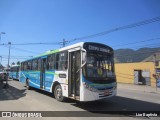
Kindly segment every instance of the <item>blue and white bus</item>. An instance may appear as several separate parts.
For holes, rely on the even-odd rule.
[[[29,90],[31,86],[32,87],[36,88],[53,93],[55,97],[58,101],[62,101],[66,98],[71,98],[80,101],[90,101],[102,99],[114,96],[116,95],[117,87],[116,78],[114,68],[114,60],[113,49],[106,45],[98,43],[88,42],[81,42],[76,44],[65,47],[55,50],[50,50],[45,53],[28,60],[21,62],[20,82],[24,82]]]
[[[19,77],[20,65],[14,65],[10,67],[9,78],[13,79],[17,79],[18,81]]]

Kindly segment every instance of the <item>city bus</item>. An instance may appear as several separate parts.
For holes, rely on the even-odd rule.
[[[20,65],[14,65],[10,67],[9,78],[13,79],[17,79],[18,81],[19,77]]]
[[[74,99],[78,101],[92,101],[106,98],[111,97],[116,95],[117,89],[116,77],[114,67],[114,52],[112,48],[104,44],[99,43],[87,42],[81,42],[55,50],[51,50],[44,53],[31,59],[21,62],[20,82],[25,83],[28,90],[33,87],[39,89],[53,93],[55,97],[58,101],[63,101],[67,98]]]

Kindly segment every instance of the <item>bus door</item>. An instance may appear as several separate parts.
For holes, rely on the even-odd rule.
[[[68,87],[69,93],[69,97],[71,97],[78,100],[79,98],[80,100],[80,71],[79,71],[81,64],[81,57],[80,50],[76,50],[78,51],[73,51],[69,52],[69,72],[68,76],[69,74]]]
[[[41,89],[45,89],[45,74],[47,62],[47,57],[42,57],[41,60],[41,67],[40,80],[40,87]]]

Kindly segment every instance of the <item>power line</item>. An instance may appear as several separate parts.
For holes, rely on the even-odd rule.
[[[11,48],[11,49],[18,50],[31,53],[35,54],[39,54],[41,53],[31,51],[18,48],[12,47]]]
[[[12,46],[11,45],[11,49],[12,49],[20,51],[26,52],[34,54],[39,54],[41,53],[31,51],[18,48],[16,48]],[[7,47],[8,49],[8,46],[4,46],[2,47]]]
[[[153,50],[149,52],[148,51],[146,52],[137,53],[133,54],[128,54],[120,55],[116,55],[115,58],[124,57],[131,56],[135,55],[133,56],[138,55],[150,53],[160,52],[158,51]],[[34,53],[36,52],[26,50],[13,47],[10,48],[12,49],[19,50],[31,53]],[[27,57],[22,56],[22,57],[15,56],[16,59],[25,58],[23,59],[27,58],[25,59],[30,58],[28,57],[26,58]],[[158,44],[157,42],[156,45]],[[37,54],[38,54],[40,53],[36,53]],[[153,45],[152,43],[151,45]],[[4,45],[4,47],[5,47],[5,46]],[[6,47],[7,47],[7,46],[6,45]],[[143,45],[143,47],[144,47],[144,46]],[[7,55],[6,56],[7,58]]]
[[[124,46],[132,44],[133,46],[133,44],[142,43],[146,42],[151,41],[159,40],[160,38],[151,38],[153,39],[149,39],[140,41],[133,42],[122,44],[116,45],[111,47],[118,47],[116,46],[120,47],[118,46]]]
[[[63,41],[61,42],[46,42],[30,43],[17,43],[13,44],[12,42],[12,45],[57,45],[62,44],[63,46],[63,47],[68,43],[79,40],[88,39],[101,36],[114,32],[126,29],[128,29],[141,26],[144,25],[156,22],[159,22],[160,20],[160,16],[150,19],[138,22],[123,26],[115,28],[109,30],[94,34],[90,35],[88,35],[81,37],[68,40],[68,41],[63,39]],[[9,45],[7,44],[0,44],[1,45]]]
[[[22,58],[27,57],[32,57],[34,56],[16,56],[13,55],[9,57],[17,57],[21,58],[22,57]],[[5,57],[9,56],[7,55],[0,55],[0,56]]]
[[[37,43],[14,43],[16,44],[13,43],[12,45],[58,45],[63,42],[49,42],[43,43],[39,42]],[[4,43],[2,44],[0,44],[1,45],[9,45]]]
[[[160,16],[150,19],[142,21],[127,25],[119,27],[112,29],[102,32],[94,34],[81,37],[72,39],[67,41],[69,42],[68,43],[78,40],[88,39],[101,36],[108,34],[113,32],[122,30],[132,28],[137,27],[148,24],[160,21]]]

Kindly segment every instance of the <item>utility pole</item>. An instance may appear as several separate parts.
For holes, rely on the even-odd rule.
[[[9,51],[8,60],[7,70],[6,83],[4,87],[4,88],[8,89],[6,88],[9,88],[8,82],[9,74],[9,66],[10,58],[10,54],[11,42],[8,42],[9,47]]]
[[[64,48],[66,45],[66,44],[68,41],[67,42],[64,38],[62,43]]]
[[[8,42],[9,47],[9,51],[8,60],[8,70],[9,68],[10,56],[10,54],[11,42]]]

